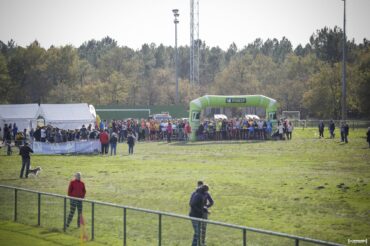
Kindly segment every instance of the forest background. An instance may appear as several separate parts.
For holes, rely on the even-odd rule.
[[[46,49],[36,40],[26,47],[18,46],[14,40],[0,42],[0,103],[74,103],[85,102],[95,105],[174,105],[176,100],[175,69],[175,47],[154,43],[142,45],[141,49],[135,50],[126,46],[118,46],[116,40],[108,36],[100,40],[90,40],[77,47],[70,45],[56,47],[52,46]],[[199,83],[190,84],[189,79],[190,47],[185,45],[178,48],[179,104],[186,105],[192,100],[205,94],[232,95],[261,94],[276,99],[280,105],[280,110],[301,111],[301,117],[312,118],[339,119],[341,110],[342,70],[342,31],[340,27],[329,28],[325,27],[312,34],[307,44],[294,47],[287,38],[263,40],[259,38],[241,48],[232,43],[227,50],[207,46],[205,41],[197,40],[200,50]],[[368,119],[370,115],[370,42],[365,38],[360,44],[352,40],[347,40],[347,97],[348,117],[354,119]]]

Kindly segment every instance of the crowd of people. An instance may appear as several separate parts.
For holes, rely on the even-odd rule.
[[[272,122],[268,120],[258,119],[243,119],[233,118],[231,119],[204,120],[200,125],[196,132],[197,139],[202,141],[207,140],[260,140],[277,139],[284,140],[284,139],[291,140],[292,134],[294,128],[292,122],[289,122],[287,119],[278,121],[275,131],[273,127]]]
[[[85,126],[84,124],[80,129],[69,130],[59,129],[50,125],[28,130],[27,129],[19,130],[16,124],[5,124],[2,130],[3,134],[3,144],[8,145],[9,152],[11,152],[10,145],[14,139],[15,146],[20,146],[27,142],[34,142],[61,143],[71,141],[100,140],[102,148],[102,154],[108,154],[110,148],[111,155],[116,154],[116,148],[118,143],[126,142],[129,146],[129,154],[133,154],[135,142],[140,141],[188,141],[193,130],[186,119],[159,120],[149,119],[127,119],[123,120],[103,120],[98,124]],[[197,141],[242,140],[291,140],[294,127],[292,123],[287,119],[278,120],[274,126],[271,121],[262,119],[232,118],[230,119],[206,119],[202,120],[199,126],[195,131]],[[340,129],[341,142],[348,143],[349,127],[346,122],[341,122]],[[327,126],[331,138],[335,138],[335,124],[332,119]],[[324,138],[325,124],[321,120],[318,125],[319,138]]]

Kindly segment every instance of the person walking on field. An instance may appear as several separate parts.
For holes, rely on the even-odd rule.
[[[367,141],[369,144],[369,149],[370,147],[370,127],[368,127],[367,136]]]
[[[335,124],[333,120],[331,120],[329,124],[329,126],[330,138],[333,139],[335,138]]]
[[[20,149],[19,155],[23,156],[22,157],[22,166],[20,174],[20,178],[23,178],[24,169],[25,171],[25,178],[28,178],[28,176],[30,165],[30,153],[33,153],[33,150],[29,147],[27,141]]]
[[[342,122],[340,132],[341,130],[341,142],[343,142],[348,143],[349,127],[347,123],[346,122]]]
[[[323,121],[321,120],[318,126],[319,132],[319,138],[322,138],[320,137],[324,138],[324,130],[325,126]]]
[[[81,198],[85,198],[86,192],[85,186],[83,182],[81,180],[81,174],[82,173],[78,172],[75,175],[75,179],[70,182],[68,190],[68,196],[72,197]],[[82,214],[82,210],[83,206],[82,205],[82,201],[78,200],[70,199],[70,212],[66,223],[66,227],[68,228],[73,218],[76,208],[77,207],[78,212],[77,223],[77,227],[80,227],[80,222]]]

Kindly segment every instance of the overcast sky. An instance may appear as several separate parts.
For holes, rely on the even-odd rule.
[[[172,9],[177,8],[180,12],[178,28],[178,45],[188,45],[190,41],[190,0],[0,0],[0,38],[4,43],[13,38],[18,45],[25,46],[37,39],[43,47],[47,48],[53,45],[57,46],[71,44],[76,47],[91,39],[99,39],[108,36],[118,41],[119,45],[138,49],[145,43],[163,44],[169,46],[174,46],[175,32]],[[241,48],[259,38],[263,39],[287,37],[295,47],[299,44],[305,44],[309,42],[309,38],[313,32],[324,27],[343,26],[343,0],[199,0],[199,20],[200,39],[204,40],[208,46],[218,46],[226,50],[233,41]],[[370,0],[347,0],[347,35],[350,39],[354,38],[357,43],[362,42],[363,38],[370,39]]]

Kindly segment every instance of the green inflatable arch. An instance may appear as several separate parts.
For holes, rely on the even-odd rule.
[[[200,116],[201,112],[204,108],[211,107],[247,107],[251,106],[256,107],[261,107],[265,108],[266,112],[266,119],[272,120],[276,120],[277,103],[274,99],[261,95],[251,95],[229,96],[210,95],[206,95],[191,101],[189,107],[189,120],[192,131],[190,138],[191,142],[196,140],[196,131],[200,124]]]

